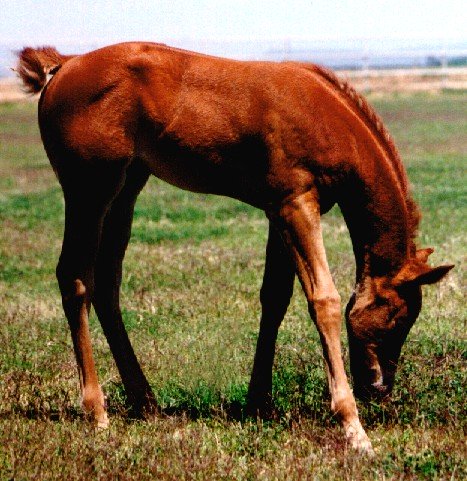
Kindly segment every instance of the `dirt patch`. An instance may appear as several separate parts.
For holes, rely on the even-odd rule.
[[[29,134],[31,135],[26,134],[11,132],[6,133],[4,132],[0,132],[0,143],[9,143],[14,144],[20,142],[26,144],[33,144],[42,145],[41,137],[37,134]]]
[[[467,68],[463,67],[454,67],[446,69],[435,68],[429,69],[408,69],[344,71],[338,72],[339,76],[347,80],[359,91],[366,91],[386,93],[387,92],[435,92],[443,90],[463,90],[467,89]]]
[[[38,95],[31,96],[30,94],[26,94],[21,88],[21,84],[17,78],[8,78],[6,79],[0,79],[0,102],[30,101],[34,101],[38,99]]]
[[[391,122],[395,123],[400,122],[408,129],[409,124],[433,121],[447,123],[454,123],[463,122],[466,117],[464,112],[458,110],[442,111],[434,113],[430,112],[414,111],[407,108],[403,108],[391,111],[384,111],[383,120],[387,122]]]
[[[28,168],[20,167],[13,169],[4,169],[0,168],[0,176],[11,179],[12,185],[8,190],[10,194],[16,192],[26,194],[43,191],[57,185],[57,182],[51,169],[47,164],[38,168]]]

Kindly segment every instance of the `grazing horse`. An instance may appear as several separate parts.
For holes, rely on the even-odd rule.
[[[172,48],[159,44],[134,42],[109,46],[83,55],[63,56],[52,47],[26,48],[19,53],[18,72],[28,92],[42,92],[39,104],[39,125],[45,149],[63,190],[65,202],[65,232],[57,272],[64,310],[69,323],[79,372],[83,407],[99,426],[107,426],[108,420],[92,354],[88,323],[89,307],[93,304],[118,368],[131,406],[137,413],[152,413],[156,411],[154,396],[132,348],[123,323],[119,302],[123,257],[128,244],[135,201],[150,174],[189,191],[227,195],[263,210],[270,221],[264,277],[260,295],[262,314],[248,397],[249,411],[258,416],[267,413],[271,403],[272,369],[277,332],[291,298],[295,273],[299,277],[312,318],[320,335],[331,397],[331,410],[339,417],[350,445],[363,451],[371,451],[371,444],[359,420],[355,399],[348,382],[341,353],[341,303],[326,260],[320,218],[337,202],[349,229],[356,261],[356,286],[345,313],[350,347],[350,364],[356,395],[386,397],[391,391],[402,345],[421,308],[421,285],[439,281],[453,266],[430,267],[426,261],[432,249],[416,249],[414,240],[419,219],[418,209],[410,196],[406,174],[396,148],[382,122],[362,96],[328,70],[313,64],[233,61]]]

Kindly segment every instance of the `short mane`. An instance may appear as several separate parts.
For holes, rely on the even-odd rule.
[[[393,139],[380,117],[371,106],[362,94],[358,93],[347,81],[339,79],[332,71],[316,64],[308,64],[308,68],[322,77],[333,86],[343,93],[363,115],[366,124],[370,128],[377,134],[391,161],[401,184],[405,195],[408,217],[408,225],[409,237],[413,240],[416,236],[421,216],[418,206],[412,198],[405,169]],[[415,247],[414,245],[410,247],[414,251]]]

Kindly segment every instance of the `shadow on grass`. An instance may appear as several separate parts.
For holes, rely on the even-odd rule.
[[[178,417],[192,421],[201,420],[216,420],[245,423],[257,420],[247,409],[247,386],[237,386],[239,395],[235,397],[225,395],[213,390],[208,391],[207,387],[199,388],[194,391],[188,390],[179,393],[179,397],[167,403],[167,393],[155,393],[158,403],[157,416],[171,418]],[[3,400],[0,410],[0,419],[4,420],[19,417],[31,420],[59,422],[68,422],[83,421],[87,418],[76,401],[76,394],[63,389],[52,393],[36,384],[26,397],[22,388],[10,393],[9,399]],[[326,393],[321,392],[321,400],[317,392],[314,400],[315,410],[308,399],[295,393],[274,399],[269,414],[260,418],[262,423],[279,424],[286,427],[298,424],[305,418],[326,426],[336,425],[337,421],[332,415],[329,408],[329,401]],[[113,383],[107,390],[107,408],[110,418],[117,418],[131,424],[143,420],[142,416],[135,414],[128,403],[121,383]],[[371,425],[390,421],[390,416],[386,412],[383,416],[373,415]]]
[[[200,406],[195,405],[188,401],[182,401],[166,406],[158,405],[156,417],[165,418],[180,418],[190,421],[207,420],[244,423],[259,421],[264,425],[275,424],[287,428],[298,425],[305,419],[312,421],[325,427],[332,427],[337,425],[338,421],[330,412],[328,398],[322,399],[323,409],[316,412],[306,405],[293,405],[287,411],[274,402],[268,415],[257,418],[247,411],[246,395],[242,400],[225,400]],[[58,422],[82,422],[86,421],[86,416],[77,403],[72,403],[68,392],[63,392],[62,396],[56,395],[47,398],[42,396],[31,402],[14,404],[10,402],[10,406],[5,409],[0,409],[0,419],[5,420],[19,417],[30,420]],[[132,412],[131,406],[120,395],[116,396],[110,395],[107,399],[107,408],[110,419],[117,418],[129,424],[146,420],[145,418]],[[366,415],[363,421],[366,427],[371,429],[379,425],[390,425],[400,417],[395,414],[394,409],[380,406],[372,406],[366,409]],[[411,422],[406,416],[405,421]]]
[[[3,376],[2,383],[5,387],[0,403],[0,418],[5,419],[17,416],[35,420],[68,421],[80,420],[85,417],[80,408],[75,389],[57,388],[56,379],[46,379],[36,373],[26,370],[16,370]],[[182,417],[190,420],[211,419],[242,422],[253,419],[247,412],[247,384],[232,384],[221,391],[200,380],[195,386],[188,388],[176,383],[171,383],[154,389],[158,414],[163,417]],[[283,423],[297,422],[305,416],[326,422],[333,421],[328,408],[326,386],[319,381],[313,380],[305,373],[296,373],[292,375],[291,371],[282,369],[274,375],[273,391],[274,403],[267,421]],[[127,401],[123,385],[119,382],[111,382],[105,386],[108,413],[112,417],[118,417],[129,422],[139,418],[132,411]]]
[[[457,343],[444,351],[431,356],[433,364],[430,368],[432,375],[419,376],[419,370],[422,360],[417,358],[405,360],[400,367],[399,380],[396,384],[392,399],[381,402],[359,403],[358,407],[363,424],[370,429],[380,426],[423,424],[430,426],[458,423],[462,416],[464,375],[458,367],[462,359],[462,350]],[[26,369],[18,369],[0,377],[2,391],[0,399],[0,418],[5,419],[16,416],[32,419],[56,421],[66,420],[71,421],[85,418],[76,399],[77,393],[74,387],[58,387],[56,378],[47,379],[39,374]],[[298,366],[291,361],[275,367],[273,379],[273,403],[270,414],[265,420],[286,425],[299,422],[305,418],[323,425],[333,425],[337,422],[330,410],[330,403],[326,380],[319,365]],[[247,413],[247,383],[233,383],[221,389],[200,380],[188,387],[179,381],[153,387],[159,415],[163,417],[182,417],[190,420],[209,419],[242,422],[253,419]],[[133,422],[135,418],[127,401],[123,385],[119,382],[111,382],[103,386],[107,396],[107,407],[110,416]],[[428,353],[422,353],[424,360]]]

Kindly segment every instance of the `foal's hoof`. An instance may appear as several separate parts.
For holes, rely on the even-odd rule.
[[[359,454],[366,456],[371,457],[375,456],[375,452],[372,446],[371,442],[368,437],[365,433],[354,433],[353,435],[347,438],[349,443],[350,447],[354,450]]]
[[[250,395],[247,404],[245,411],[247,416],[254,418],[259,418],[263,420],[269,420],[273,418],[273,403],[270,395]]]
[[[151,405],[144,406],[140,412],[140,417],[148,421],[154,421],[160,415],[160,411],[159,407],[155,404],[149,404]]]
[[[88,411],[84,410],[84,416],[85,420],[91,424],[96,430],[106,430],[109,426],[109,421],[108,416],[106,411],[102,411],[98,413],[94,411]]]
[[[365,432],[361,426],[354,426],[350,425],[346,430],[346,437],[350,447],[358,453],[367,456],[371,457],[375,455],[375,453],[370,440]]]
[[[82,408],[86,419],[92,423],[95,428],[100,430],[107,429],[109,425],[109,421],[105,405],[106,405],[105,398],[103,397],[96,402],[96,401],[92,399],[86,399],[82,401]]]
[[[363,439],[365,440],[360,440],[351,442],[351,447],[360,454],[366,456],[370,457],[374,457],[375,456],[375,452],[369,439]]]
[[[272,408],[268,406],[269,407],[248,407],[248,405],[245,412],[247,417],[255,419],[259,419],[264,421],[268,421],[273,420],[274,416]]]
[[[109,426],[109,420],[106,412],[105,412],[97,419],[95,419],[96,427],[97,430],[106,430]]]
[[[131,407],[129,413],[130,417],[137,419],[150,420],[154,420],[160,414],[160,410],[156,402],[155,398],[151,395],[152,396],[147,396],[142,400],[135,401],[131,402]]]

